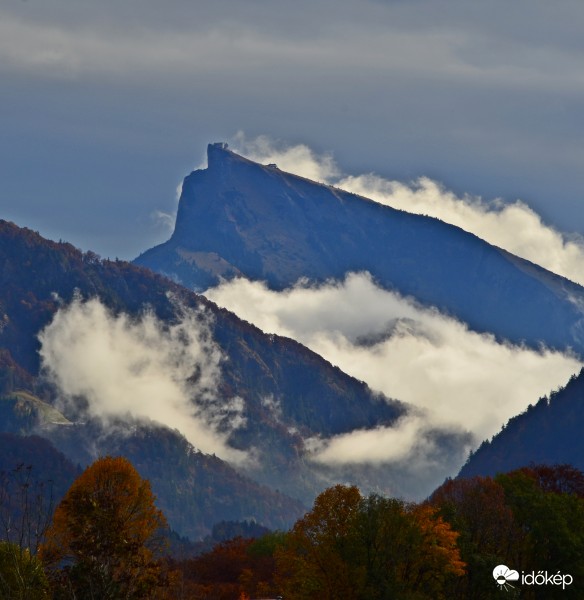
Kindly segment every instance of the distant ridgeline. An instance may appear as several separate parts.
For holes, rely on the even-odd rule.
[[[343,277],[348,272],[369,271],[380,285],[456,316],[476,331],[493,333],[500,338],[537,347],[541,343],[560,349],[571,348],[584,355],[584,291],[582,287],[498,248],[461,229],[432,218],[399,211],[364,198],[284,172],[271,165],[263,166],[229,151],[225,144],[211,144],[208,148],[208,168],[191,173],[184,181],[174,233],[168,241],[143,253],[135,262],[169,276],[194,290],[203,290],[225,278],[241,275],[253,280],[264,280],[274,289],[289,287],[302,277],[317,281]]]
[[[13,451],[10,458],[34,457],[36,468],[52,477],[49,467],[36,456],[64,454],[68,476],[79,464],[87,465],[99,454],[123,455],[130,459],[142,476],[149,479],[172,528],[194,539],[208,534],[215,522],[251,520],[271,528],[284,528],[292,524],[319,491],[336,482],[352,481],[364,490],[409,497],[418,494],[419,476],[397,465],[322,466],[313,462],[306,442],[361,430],[391,427],[411,410],[407,405],[377,393],[295,341],[265,333],[175,282],[199,291],[223,279],[243,275],[282,290],[304,276],[316,281],[344,277],[347,272],[368,271],[380,285],[456,316],[476,330],[490,332],[505,340],[564,349],[570,347],[584,356],[584,291],[581,287],[440,221],[395,210],[346,192],[246,160],[219,144],[209,146],[209,168],[191,173],[184,182],[175,231],[169,241],[142,254],[134,263],[102,260],[92,252],[82,253],[69,244],[52,242],[31,231],[0,220],[0,433],[39,434],[55,447],[45,452],[43,442],[11,435],[0,440]],[[224,358],[216,393],[220,401],[241,400],[244,417],[239,427],[224,432],[227,446],[246,453],[253,459],[237,469],[215,456],[198,451],[179,432],[153,422],[133,421],[125,429],[109,428],[96,418],[56,410],[58,392],[41,372],[39,333],[75,298],[97,298],[114,315],[125,314],[135,321],[148,309],[166,328],[179,322],[183,311],[204,311],[209,317],[210,334]],[[583,374],[561,391],[512,420],[501,434],[475,452],[461,474],[492,473],[536,462],[570,462],[583,469],[580,434]],[[437,461],[465,445],[455,432],[434,431]],[[171,276],[173,281],[140,266]]]
[[[570,464],[584,471],[584,438],[583,434],[584,408],[584,369],[577,376],[573,376],[565,387],[541,399],[521,414],[511,419],[491,441],[485,441],[470,457],[459,473],[459,477],[471,477],[477,475],[495,475],[531,464]]]
[[[294,521],[319,491],[331,483],[348,478],[365,487],[381,480],[358,467],[353,474],[321,469],[306,459],[305,439],[369,428],[389,427],[408,411],[407,405],[372,392],[364,383],[350,377],[296,341],[266,334],[196,294],[148,270],[126,262],[102,260],[92,252],[82,253],[69,244],[47,241],[37,233],[0,220],[0,431],[27,434],[35,432],[52,442],[74,464],[88,465],[98,454],[122,454],[131,460],[143,477],[148,477],[172,528],[194,539],[209,533],[214,522],[251,519],[271,528],[284,528]],[[38,333],[50,323],[59,309],[69,304],[76,294],[85,299],[97,297],[114,314],[124,313],[137,320],[147,307],[165,326],[178,322],[182,310],[204,310],[209,316],[212,337],[224,356],[218,388],[218,397],[228,400],[237,396],[243,403],[245,422],[228,436],[227,443],[235,449],[250,452],[255,461],[245,469],[236,469],[218,458],[196,451],[179,432],[151,423],[137,422],[125,430],[108,429],[97,420],[59,412],[55,408],[57,392],[40,372]],[[384,473],[383,485],[396,493],[407,488],[407,474],[396,481],[391,473]],[[9,443],[15,448],[26,438],[11,437]],[[46,472],[44,463],[37,467]]]

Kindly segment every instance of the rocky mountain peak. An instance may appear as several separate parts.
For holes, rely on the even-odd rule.
[[[510,254],[459,228],[432,218],[400,211],[345,191],[284,172],[272,165],[260,165],[236,154],[220,141],[208,146],[209,167],[192,173],[185,179],[174,233],[169,241],[146,252],[136,259],[136,263],[171,276],[188,287],[202,291],[222,280],[239,276],[265,281],[273,289],[287,288],[303,277],[315,282],[344,278],[347,273],[368,271],[381,287],[415,298],[423,304],[457,317],[478,332],[487,332],[516,343],[584,351],[580,335],[584,313],[577,302],[584,301],[584,291],[581,287]]]

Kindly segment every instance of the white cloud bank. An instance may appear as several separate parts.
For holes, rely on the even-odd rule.
[[[246,455],[229,447],[226,441],[229,431],[244,423],[243,401],[236,397],[228,403],[220,402],[215,393],[220,376],[221,351],[211,337],[208,316],[202,312],[183,310],[180,322],[166,327],[150,311],[137,318],[131,318],[125,314],[113,315],[96,298],[85,302],[76,298],[70,305],[59,310],[51,322],[40,334],[42,367],[58,388],[65,407],[77,406],[80,398],[86,403],[86,414],[94,418],[151,420],[178,430],[196,447],[207,453],[214,453],[222,458],[236,462],[245,460]]]
[[[450,434],[455,433],[461,434],[459,441],[463,446],[457,447],[453,456],[444,457],[433,434],[437,432],[432,426],[427,414],[417,414],[413,413],[400,418],[392,427],[378,427],[366,430],[358,430],[337,435],[329,439],[311,438],[306,441],[306,446],[313,459],[317,462],[332,466],[360,463],[381,464],[387,463],[400,464],[411,472],[427,475],[428,466],[439,470],[433,474],[437,482],[442,481],[454,463],[454,470],[458,467],[457,461],[465,457],[472,445],[464,431],[456,427],[442,428],[442,433]]]
[[[338,436],[323,443],[314,443],[315,459],[328,463],[398,461],[407,459],[416,446],[433,428],[457,432],[471,431],[477,443],[493,435],[510,418],[554,389],[565,384],[571,375],[579,370],[580,364],[574,357],[546,350],[538,351],[496,342],[493,336],[472,332],[462,323],[376,286],[369,274],[349,274],[344,281],[312,286],[300,283],[282,292],[271,291],[262,283],[240,279],[225,283],[206,292],[206,296],[266,331],[296,339],[348,373],[368,383],[372,388],[417,407],[420,411],[402,420],[397,428],[381,428]],[[428,443],[423,461],[431,461],[432,443]]]
[[[460,197],[429,178],[423,176],[409,184],[388,180],[373,174],[354,176],[342,175],[330,154],[319,155],[304,145],[287,145],[263,136],[250,140],[242,133],[238,133],[232,143],[235,149],[251,159],[263,163],[276,162],[281,169],[315,180],[331,184],[342,189],[367,197],[387,206],[413,213],[429,215],[462,228],[493,244],[580,284],[584,286],[584,239],[578,235],[566,236],[543,222],[541,216],[523,202],[504,203],[501,199],[488,202],[478,197],[467,195]]]

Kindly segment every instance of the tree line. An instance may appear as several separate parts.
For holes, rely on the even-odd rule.
[[[310,510],[288,531],[267,532],[257,527],[257,538],[239,536],[222,542],[200,556],[178,559],[169,556],[167,520],[157,507],[149,484],[125,458],[107,456],[96,461],[78,476],[54,511],[43,484],[35,482],[28,467],[20,466],[0,478],[0,598],[24,600],[57,600],[178,599],[221,600],[261,598],[355,600],[375,598],[380,600],[471,599],[507,598],[584,598],[584,473],[568,465],[527,467],[499,476],[448,480],[425,501],[418,504],[372,494],[365,497],[356,486],[336,485],[320,493]],[[255,530],[248,525],[240,529],[244,534]]]

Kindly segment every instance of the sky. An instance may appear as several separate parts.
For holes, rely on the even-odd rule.
[[[373,175],[407,185],[424,177],[459,197],[466,194],[488,201],[498,198],[513,205],[518,199],[546,224],[567,234],[584,233],[584,161],[582,108],[584,97],[584,40],[581,35],[584,4],[577,0],[530,0],[474,2],[463,0],[299,0],[293,3],[276,0],[157,1],[151,0],[77,0],[2,0],[0,10],[0,217],[107,257],[131,259],[170,235],[168,218],[176,209],[176,188],[184,176],[203,162],[207,142],[236,140],[239,131],[252,140],[263,134],[290,146],[305,144],[320,155],[330,154],[346,178]]]

